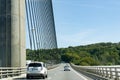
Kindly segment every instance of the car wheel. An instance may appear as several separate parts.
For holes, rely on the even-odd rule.
[[[43,78],[44,79],[47,77],[44,75]]]
[[[27,75],[27,79],[30,79],[30,77],[31,76]]]
[[[49,75],[46,75],[46,79],[48,76]]]

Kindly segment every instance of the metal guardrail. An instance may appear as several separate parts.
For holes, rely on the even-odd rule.
[[[47,66],[48,71],[49,70],[57,67],[61,64],[55,64],[57,65],[53,65]]]
[[[0,79],[5,78],[11,77],[18,76],[22,74],[26,73],[26,67],[0,67]]]
[[[73,64],[71,64],[73,68],[76,68],[78,70],[83,71],[94,74],[94,75],[104,78],[106,80],[120,80],[120,66],[77,66]]]
[[[22,74],[26,74],[27,67],[0,67],[0,79],[5,78],[13,77],[16,76],[20,76]],[[59,66],[59,64],[55,64],[57,65],[50,65],[46,68],[49,69],[47,70],[55,68]]]

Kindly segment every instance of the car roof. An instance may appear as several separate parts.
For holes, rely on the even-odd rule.
[[[39,63],[43,64],[43,62],[32,62],[29,64],[34,63]]]
[[[67,65],[63,66],[66,67],[70,67]]]

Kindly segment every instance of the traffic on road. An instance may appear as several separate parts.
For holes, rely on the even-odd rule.
[[[34,79],[41,80],[94,80],[92,79],[91,79],[85,76],[80,73],[76,72],[75,70],[71,68],[69,64],[63,63],[61,64],[59,64],[61,65],[56,68],[48,70],[48,74],[46,79],[45,77],[45,79],[36,77],[36,78],[27,79],[27,75],[26,74],[18,78],[12,79],[15,80],[36,80]],[[65,68],[71,70],[69,71],[64,71],[65,67],[66,66],[69,68]]]

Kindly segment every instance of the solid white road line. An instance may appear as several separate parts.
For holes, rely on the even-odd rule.
[[[77,72],[71,68],[74,73],[75,73],[83,79],[85,80],[89,80],[88,79],[81,75],[79,75],[81,74]]]

